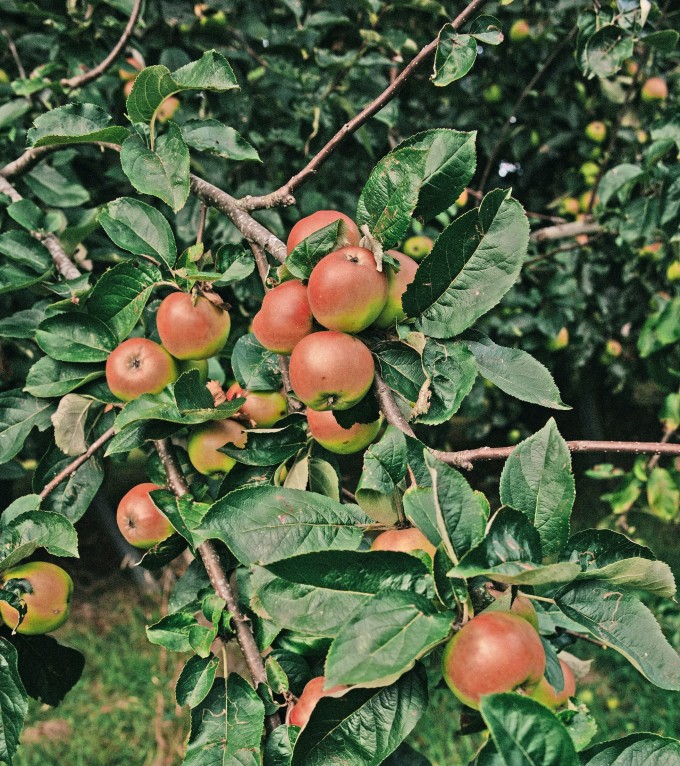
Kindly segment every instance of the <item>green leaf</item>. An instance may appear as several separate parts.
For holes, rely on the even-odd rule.
[[[450,338],[465,330],[477,319],[498,303],[517,278],[528,247],[529,225],[521,205],[510,197],[509,190],[497,190],[485,195],[480,207],[455,219],[438,238],[431,252],[419,266],[414,280],[408,287],[403,297],[404,309],[410,317],[417,317],[424,333],[436,338]]]
[[[445,86],[465,76],[471,69],[475,62],[477,54],[477,41],[469,34],[459,34],[452,24],[447,24],[440,32],[435,56],[434,71],[431,79],[436,86]]]
[[[47,205],[59,208],[69,208],[78,207],[90,201],[90,195],[86,188],[70,178],[55,167],[44,162],[35,167],[31,172],[24,177],[25,182],[34,194]]]
[[[21,226],[28,230],[38,230],[43,228],[43,214],[40,208],[31,200],[26,199],[22,199],[7,206],[7,212],[10,217]]]
[[[456,342],[445,342],[428,339],[422,354],[422,364],[428,380],[427,387],[420,392],[421,398],[426,396],[427,404],[419,403],[416,407],[417,416],[416,422],[432,425],[438,425],[447,421],[458,411],[464,399],[471,391],[477,375],[477,365],[474,356],[464,343]]]
[[[260,748],[263,734],[265,709],[255,690],[245,680],[235,673],[230,673],[226,682],[222,677],[216,680],[210,693],[200,705],[192,710],[190,734],[183,766],[207,766],[211,764],[223,766],[259,766],[261,762]]]
[[[184,208],[189,192],[190,158],[188,148],[183,139],[178,126],[171,122],[168,126],[168,130],[156,140],[154,151],[149,149],[138,136],[131,136],[124,141],[121,152],[121,166],[134,188],[141,193],[155,196],[165,202],[176,212]]]
[[[418,399],[420,391],[426,379],[420,354],[412,347],[402,343],[393,342],[379,345],[375,350],[375,354],[380,366],[381,375],[390,388],[402,397],[412,407]]]
[[[0,254],[7,258],[0,259],[0,293],[18,291],[46,279],[53,269],[53,263],[48,250],[26,231],[14,230],[0,233]]]
[[[379,161],[371,173],[359,199],[356,218],[360,229],[366,224],[375,238],[387,249],[396,244],[405,234],[418,201],[418,197],[427,161],[427,151],[409,147],[395,150]]]
[[[651,513],[664,521],[670,521],[677,517],[680,506],[680,491],[672,474],[666,469],[656,466],[650,473],[647,483],[647,498]]]
[[[154,624],[146,628],[147,639],[153,644],[162,646],[168,650],[182,652],[191,651],[192,647],[189,638],[190,629],[199,626],[194,615],[186,611],[181,611],[166,616]]]
[[[647,45],[664,52],[670,52],[675,48],[680,38],[680,33],[674,29],[657,30],[643,37],[643,42]]]
[[[171,73],[167,67],[160,65],[148,67],[141,71],[135,80],[126,105],[129,118],[133,123],[150,122],[155,119],[158,108],[169,95],[185,90],[204,90],[216,92],[224,92],[238,87],[233,71],[226,58],[215,50],[205,52],[199,61],[192,62]]]
[[[44,510],[52,511],[66,517],[73,523],[77,522],[87,510],[103,481],[104,473],[100,459],[95,456],[85,462],[53,491],[47,497],[42,504]],[[64,455],[58,450],[51,450],[39,463],[34,474],[33,481],[34,490],[38,492],[52,479],[72,462],[72,458]]]
[[[297,727],[283,725],[276,728],[269,736],[265,744],[263,752],[263,762],[264,766],[290,766],[293,749],[299,731]]]
[[[544,555],[548,556],[559,552],[569,537],[570,516],[575,496],[575,482],[571,469],[571,456],[568,446],[557,430],[556,422],[551,418],[543,429],[517,445],[506,462],[501,475],[500,490],[501,502],[525,514],[538,530],[541,540]]]
[[[55,445],[65,454],[71,456],[77,456],[86,451],[88,445],[85,439],[85,427],[89,411],[93,404],[93,400],[74,394],[68,394],[60,400],[56,411],[51,418],[54,430]]]
[[[363,533],[355,526],[362,516],[356,506],[338,503],[324,496],[298,490],[267,486],[258,486],[232,492],[214,504],[194,533],[196,543],[211,539],[222,540],[242,564],[269,563],[298,554],[319,550],[340,549],[354,550],[359,544]]]
[[[176,698],[179,705],[186,705],[193,708],[202,702],[210,691],[213,685],[219,663],[219,658],[214,656],[203,658],[194,655],[187,662],[181,672],[176,685]]]
[[[77,557],[77,534],[72,524],[61,515],[44,510],[25,512],[4,525],[0,534],[0,569],[4,570],[14,566],[31,555],[40,547],[57,556]]]
[[[18,671],[18,659],[16,650],[5,638],[0,638],[0,761],[11,763],[18,746],[28,706],[28,696],[25,689]]]
[[[292,457],[307,445],[307,437],[304,418],[300,415],[292,414],[269,429],[252,429],[247,431],[247,439],[245,448],[238,448],[231,445],[225,445],[217,450],[234,458],[240,463],[247,465],[261,466],[278,465]]]
[[[316,231],[301,241],[290,253],[286,259],[285,265],[292,275],[300,279],[308,279],[314,267],[325,256],[343,246],[346,240],[346,223],[341,220],[337,220]]]
[[[225,159],[237,161],[261,161],[257,150],[242,137],[234,128],[230,127],[215,119],[197,119],[188,121],[180,127],[185,142],[189,147],[199,151],[203,151]]]
[[[442,539],[438,526],[436,505],[433,487],[423,487],[412,485],[404,492],[403,499],[404,512],[408,520],[422,531],[432,544],[438,547]]]
[[[309,722],[299,736],[295,744],[291,766],[327,766],[335,761],[347,766],[379,766],[393,752],[412,730],[427,706],[428,697],[426,672],[419,664],[390,686],[374,689],[354,689],[338,698],[326,697],[321,699],[313,711]],[[370,733],[370,736],[357,736],[357,732]]]
[[[27,136],[27,144],[34,147],[99,142],[121,144],[129,134],[127,128],[111,125],[111,116],[101,108],[93,104],[75,103],[53,109],[42,114],[34,120],[34,127],[29,130]]]
[[[675,739],[666,738],[656,734],[641,733],[628,736],[617,740],[600,743],[580,754],[581,766],[633,766],[645,764],[660,766],[677,766],[680,762],[680,742]]]
[[[68,362],[96,362],[105,361],[118,344],[117,338],[102,321],[93,316],[80,312],[69,312],[50,317],[42,322],[36,334],[36,341],[42,350],[55,360]]]
[[[108,203],[100,212],[98,220],[110,238],[118,247],[137,255],[150,255],[155,257],[172,269],[177,257],[177,248],[172,230],[167,220],[159,211],[147,204],[125,196]]]
[[[279,390],[282,384],[277,355],[261,346],[253,334],[249,333],[239,338],[235,345],[232,353],[231,362],[234,375],[239,384],[244,390],[255,391],[264,391]]]
[[[625,61],[633,55],[634,49],[634,38],[627,32],[617,25],[605,25],[588,38],[581,55],[579,63],[584,74],[590,78],[594,77],[607,78],[617,73]]]
[[[405,476],[407,467],[407,452],[406,443],[403,433],[396,427],[389,425],[379,441],[369,446],[364,455],[363,468],[355,494],[358,502],[364,512],[376,521],[390,525],[397,521],[396,510],[392,499],[397,485]]]
[[[16,312],[9,316],[0,320],[0,334],[3,338],[26,339],[33,339],[38,326],[45,318],[45,312],[37,307]]]
[[[56,408],[53,403],[28,396],[16,389],[0,393],[0,465],[7,462],[20,452],[26,439],[35,426],[41,431],[51,427],[51,416]]]
[[[503,347],[496,344],[483,334],[471,330],[465,337],[465,343],[475,357],[480,374],[506,393],[520,400],[555,409],[565,410],[571,408],[561,401],[560,393],[548,369],[528,353],[519,349]]]
[[[0,106],[0,130],[13,125],[31,108],[31,103],[24,98],[8,101]]]
[[[509,766],[572,766],[578,766],[578,758],[571,739],[566,729],[555,715],[545,706],[529,698],[514,693],[488,695],[482,698],[480,708],[481,715],[489,728],[492,739],[504,762]]]
[[[499,45],[504,39],[501,22],[496,17],[489,15],[482,15],[474,20],[471,26],[471,34],[476,40],[489,45]]]
[[[85,658],[81,652],[70,647],[61,645],[51,635],[25,636],[16,634],[12,639],[18,653],[18,661],[19,673],[28,694],[35,699],[51,706],[58,705],[81,677],[85,663]]]
[[[104,370],[101,364],[83,364],[60,362],[46,356],[38,360],[30,369],[27,375],[25,391],[33,396],[41,398],[49,398],[62,396],[93,380],[104,376]]]
[[[680,658],[664,637],[659,626],[650,610],[633,594],[614,589],[608,582],[589,581],[570,584],[559,591],[555,598],[557,604],[566,616],[588,629],[593,636],[615,649],[625,657],[650,681],[660,688],[680,691]]]
[[[180,408],[170,391],[166,390],[159,395],[144,395],[126,404],[121,412],[117,417],[115,423],[116,433],[140,421],[158,420],[185,425],[195,425],[211,420],[221,420],[233,416],[240,406],[238,402],[226,402],[216,407],[212,406],[212,402],[204,402],[204,406]],[[194,370],[180,376],[180,380],[185,377],[191,380],[197,380],[198,372]],[[196,393],[203,393],[202,389],[197,387]]]
[[[451,631],[454,613],[438,613],[428,599],[406,591],[382,591],[345,623],[334,640],[326,660],[325,675],[329,686],[343,684],[372,685],[389,683],[413,667],[416,661],[445,639]]]
[[[251,251],[238,244],[232,243],[228,243],[221,246],[215,254],[215,267],[220,277],[212,283],[216,286],[225,286],[229,284],[243,280],[251,274],[255,268],[255,262]]]
[[[644,172],[639,166],[631,164],[621,164],[607,171],[602,178],[598,186],[599,205],[605,207],[614,195],[618,195],[620,202],[625,202],[628,192],[632,187],[634,181],[644,176]]]

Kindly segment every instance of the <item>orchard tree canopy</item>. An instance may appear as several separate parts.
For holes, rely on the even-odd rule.
[[[655,616],[676,594],[673,570],[637,537],[627,514],[642,511],[674,531],[680,517],[678,348],[680,337],[680,186],[679,11],[672,2],[497,0],[445,3],[434,0],[273,0],[269,2],[150,0],[4,0],[0,18],[0,478],[5,493],[0,530],[0,763],[12,764],[21,739],[29,696],[56,706],[78,681],[87,658],[48,635],[68,618],[72,585],[68,558],[78,557],[78,532],[106,478],[118,484],[127,464],[142,461],[148,481],[126,489],[115,516],[122,537],[144,552],[139,564],[154,574],[167,567],[176,579],[165,615],[146,630],[150,643],[189,655],[176,685],[176,701],[192,711],[183,764],[294,766],[429,764],[410,738],[435,689],[449,687],[461,704],[461,721],[442,720],[452,738],[485,732],[471,761],[478,766],[680,764],[680,742],[656,730],[602,743],[594,716],[575,695],[589,648],[609,647],[634,665],[644,683],[680,692],[680,658]],[[578,516],[572,453],[614,453],[587,472],[608,484],[607,511]],[[602,406],[624,393],[631,404],[603,418]],[[232,647],[243,656],[244,673],[235,672],[226,659]]]

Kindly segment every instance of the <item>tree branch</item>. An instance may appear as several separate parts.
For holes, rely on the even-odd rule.
[[[282,205],[287,206],[294,204],[293,192],[300,186],[313,176],[340,144],[356,131],[395,97],[411,77],[436,50],[438,43],[438,37],[422,49],[380,95],[340,129],[322,148],[303,169],[293,176],[280,188],[266,195],[245,197],[237,203],[245,210],[253,210],[273,207]],[[453,20],[452,25],[456,30],[487,0],[472,0],[462,12]]]
[[[80,75],[69,78],[65,78],[61,80],[61,85],[66,88],[73,89],[79,88],[103,75],[111,66],[127,43],[134,29],[139,17],[142,5],[142,0],[135,0],[130,17],[121,37],[111,51],[103,61],[92,69]]]
[[[89,446],[87,450],[73,461],[43,488],[39,495],[41,499],[45,499],[60,484],[70,476],[102,447],[106,443],[113,437],[115,432],[113,427],[111,427]]]
[[[250,674],[255,685],[267,684],[266,670],[250,626],[248,618],[243,615],[239,607],[235,591],[221,565],[216,550],[210,541],[200,544],[197,549],[216,594],[226,602],[227,609],[231,614],[237,640],[242,651]],[[172,442],[168,439],[153,442],[165,471],[169,487],[178,498],[189,493],[189,488],[175,454]],[[277,712],[266,717],[267,728],[271,731],[282,723]]]
[[[547,241],[552,241],[575,237],[584,234],[594,234],[603,232],[601,225],[591,220],[575,221],[539,229],[535,230],[530,236],[530,240],[537,243]]]

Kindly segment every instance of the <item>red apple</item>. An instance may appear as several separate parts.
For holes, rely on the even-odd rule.
[[[660,77],[651,77],[644,84],[641,91],[641,97],[644,102],[661,101],[666,99],[668,95],[668,87],[666,81]]]
[[[287,249],[288,255],[304,239],[308,237],[312,234],[338,220],[342,220],[346,224],[345,235],[345,241],[341,244],[354,245],[358,246],[361,238],[361,235],[357,226],[351,218],[344,214],[336,211],[328,210],[321,210],[299,220],[291,229],[287,242]]]
[[[252,330],[259,343],[269,350],[279,354],[290,354],[298,342],[312,332],[313,320],[311,309],[308,301],[307,288],[300,280],[290,280],[279,285],[265,294],[260,310],[255,316],[252,323]]]
[[[605,139],[607,135],[607,128],[604,122],[600,121],[593,121],[586,126],[585,131],[586,136],[595,143],[602,143]]]
[[[374,368],[372,356],[367,347],[357,338],[340,332],[322,331],[307,336],[298,343],[291,356],[289,369],[292,388],[299,399],[312,409],[319,411],[334,409],[348,409],[358,403],[370,389],[374,378]]]
[[[252,391],[243,390],[238,383],[234,383],[226,392],[227,401],[243,397],[246,401],[239,410],[246,418],[260,428],[269,428],[288,414],[287,399],[278,391]]]
[[[0,601],[0,615],[5,624],[20,634],[31,635],[39,635],[53,631],[62,625],[68,618],[73,587],[71,577],[60,567],[51,563],[38,561],[19,565],[2,572],[0,586],[5,590],[11,591],[25,603],[27,610],[21,624],[17,627],[19,613],[5,601]]]
[[[376,437],[380,428],[380,418],[372,423],[355,423],[349,428],[342,427],[337,421],[332,411],[319,412],[307,407],[306,414],[310,433],[317,442],[331,452],[338,454],[350,454],[360,451],[369,445]]]
[[[524,19],[518,19],[510,26],[509,36],[510,40],[516,42],[521,42],[530,36],[531,30],[528,22]]]
[[[290,711],[289,720],[290,724],[303,728],[306,726],[316,705],[321,698],[327,696],[334,696],[348,687],[342,686],[336,686],[324,691],[323,687],[326,680],[324,676],[320,676],[312,679],[306,684],[297,702]]]
[[[570,698],[574,696],[576,692],[576,684],[573,672],[569,666],[561,659],[560,664],[564,678],[564,685],[562,691],[558,693],[544,676],[532,694],[531,697],[552,709],[557,709],[568,704]]]
[[[231,323],[229,313],[202,296],[195,299],[190,294],[178,291],[170,294],[161,302],[156,319],[158,332],[163,344],[170,354],[181,360],[193,360],[206,359],[218,353],[225,345],[229,335]]]
[[[124,538],[133,546],[147,550],[169,537],[174,531],[172,524],[151,499],[149,492],[163,488],[153,483],[143,483],[134,487],[125,494],[118,505],[116,518],[119,529]]]
[[[120,344],[109,356],[106,363],[106,379],[111,392],[122,401],[130,401],[146,393],[156,394],[161,392],[166,386],[176,380],[179,373],[176,362],[168,352],[158,344],[145,338],[131,338]]]
[[[545,654],[539,635],[526,620],[509,612],[494,611],[481,613],[465,624],[447,644],[443,657],[443,676],[450,689],[467,706],[478,709],[481,697],[488,694],[507,692],[520,689],[529,694],[536,688],[545,671],[546,661]]]
[[[358,332],[366,328],[379,316],[385,305],[388,293],[388,286],[386,274],[377,270],[376,262],[372,252],[365,248],[352,246],[342,248],[322,258],[313,269],[308,282],[308,297],[313,316],[321,324],[328,329],[343,332]]]
[[[402,297],[408,285],[414,280],[418,265],[413,259],[404,254],[394,250],[386,251],[399,262],[401,269],[397,272],[389,263],[385,266],[388,288],[387,300],[382,311],[373,324],[379,328],[386,329],[392,326],[397,322],[407,318],[402,306]]]
[[[426,552],[433,561],[436,552],[436,548],[420,530],[414,527],[404,529],[388,530],[379,534],[374,540],[371,546],[371,550],[379,550],[396,551],[410,553],[417,550]]]
[[[538,632],[539,624],[538,615],[532,601],[526,595],[519,593],[515,597],[510,608],[511,612],[521,617],[531,624],[534,629]],[[502,592],[489,587],[488,592],[495,600],[504,595]]]
[[[226,474],[232,469],[236,462],[233,458],[218,451],[222,447],[229,443],[239,448],[244,448],[247,440],[247,433],[243,426],[234,420],[226,419],[218,421],[211,421],[200,425],[193,429],[188,439],[187,448],[190,461],[196,470],[205,475]]]

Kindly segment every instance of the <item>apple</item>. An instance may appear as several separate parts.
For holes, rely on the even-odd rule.
[[[559,210],[562,215],[567,215],[576,216],[580,211],[580,207],[579,202],[576,198],[572,197],[566,197],[560,201],[560,205]]]
[[[607,135],[607,128],[604,122],[600,121],[592,121],[585,127],[585,135],[591,140],[596,143],[602,143],[605,139]]]
[[[514,42],[519,42],[524,40],[530,36],[530,27],[528,23],[525,19],[517,19],[511,26],[509,32],[509,39]]]
[[[381,422],[380,418],[371,423],[355,423],[349,428],[342,427],[337,421],[332,411],[319,412],[307,407],[306,413],[310,434],[321,446],[336,454],[350,454],[358,452],[368,446],[377,436]]]
[[[567,347],[569,343],[569,333],[568,328],[562,327],[556,336],[548,340],[546,345],[549,351],[558,351]]]
[[[426,257],[431,252],[434,242],[430,237],[423,235],[411,237],[404,242],[403,249],[404,253],[415,261],[419,261]]]
[[[346,224],[345,235],[342,245],[349,245],[358,246],[361,238],[361,234],[355,222],[346,215],[337,211],[327,210],[320,210],[299,220],[291,229],[287,242],[287,249],[288,255],[303,240],[319,230],[338,220],[342,220]]]
[[[680,279],[680,260],[674,260],[667,268],[666,274],[668,281],[676,281]]]
[[[502,91],[501,87],[497,83],[493,83],[486,88],[482,91],[482,96],[484,100],[488,103],[499,103],[502,99]]]
[[[605,349],[607,354],[612,357],[616,358],[621,355],[623,350],[622,345],[618,340],[614,339],[609,339],[606,344]]]
[[[537,631],[539,627],[538,615],[534,606],[530,598],[523,594],[518,593],[512,601],[510,612],[524,619]],[[503,596],[503,592],[489,587],[488,592],[495,600]]]
[[[656,259],[663,254],[662,250],[663,246],[662,242],[657,241],[644,245],[639,251],[639,256],[650,256]]]
[[[208,382],[208,369],[209,367],[207,359],[189,359],[187,360],[179,360],[178,365],[179,375],[193,370],[197,370],[199,374],[199,381],[204,384]]]
[[[178,378],[179,371],[175,360],[161,345],[144,338],[131,338],[118,345],[107,359],[105,370],[107,384],[114,395],[124,401],[130,401],[145,393],[158,394],[167,386]]]
[[[202,296],[195,297],[188,293],[176,291],[164,298],[159,307],[156,318],[157,329],[162,342],[168,352],[178,359],[185,360],[207,359],[222,350],[229,335],[231,324],[229,313]]]
[[[290,711],[289,720],[290,724],[303,728],[307,725],[312,713],[318,702],[322,697],[329,696],[335,696],[340,692],[345,690],[347,686],[336,686],[324,691],[323,687],[326,680],[324,676],[320,676],[310,680],[305,686],[297,702]]]
[[[313,318],[308,299],[307,287],[299,280],[289,280],[277,286],[265,294],[261,307],[252,322],[252,331],[260,344],[269,350],[279,354],[291,354],[294,348],[303,338],[311,333],[313,328]]]
[[[468,204],[469,194],[467,188],[465,188],[458,197],[455,202],[456,206],[460,208],[464,207]]]
[[[387,299],[384,307],[374,323],[378,328],[385,329],[406,318],[402,305],[402,297],[408,285],[414,280],[418,265],[411,257],[394,250],[386,251],[400,263],[400,269],[397,273],[390,264],[385,264],[385,272],[387,279]]]
[[[241,407],[239,411],[258,428],[268,428],[272,426],[288,414],[288,410],[286,397],[278,391],[249,391],[242,389],[238,383],[234,383],[226,392],[227,401],[242,397],[247,400]]]
[[[585,161],[580,168],[580,172],[586,184],[592,186],[597,178],[600,170],[599,166],[595,163],[591,161]]]
[[[433,561],[436,552],[436,548],[420,530],[414,527],[405,529],[400,529],[388,530],[377,535],[371,545],[371,550],[381,550],[402,552],[409,553],[418,550],[426,552]]]
[[[218,452],[220,448],[230,443],[239,448],[244,448],[247,440],[247,433],[243,426],[234,420],[226,419],[217,421],[211,421],[200,425],[193,429],[188,438],[187,449],[190,461],[194,467],[199,473],[209,476],[228,473],[237,462],[228,455]]]
[[[579,198],[579,202],[582,213],[586,213],[591,206],[591,198],[592,200],[594,195],[594,200],[591,207],[595,207],[599,202],[599,198],[597,194],[594,193],[592,189],[582,193]]]
[[[180,102],[176,97],[170,96],[163,101],[158,109],[157,118],[160,123],[164,123],[173,118],[180,106]]]
[[[369,326],[381,313],[386,303],[388,292],[388,281],[384,271],[379,272],[372,252],[365,248],[349,246],[330,253],[320,260],[313,269],[308,282],[308,299],[314,318],[327,329],[342,332],[359,332]]]
[[[23,620],[17,628],[19,613],[5,601],[0,601],[0,615],[5,623],[19,634],[32,635],[39,635],[53,631],[63,625],[68,618],[73,587],[73,583],[68,573],[60,567],[51,563],[39,561],[19,565],[2,572],[0,586],[18,596],[28,607]]]
[[[143,483],[134,487],[125,494],[118,505],[116,517],[119,530],[125,539],[133,546],[147,550],[169,537],[174,531],[172,524],[154,503],[149,494],[152,491],[163,488],[155,483]]]
[[[475,617],[464,625],[447,644],[443,656],[443,676],[448,686],[463,704],[474,709],[479,709],[480,700],[483,695],[521,690],[528,694],[532,693],[544,675],[546,663],[545,653],[538,633],[524,618],[510,612],[498,611],[487,611]]]
[[[372,385],[374,377],[374,366],[371,352],[360,340],[348,334],[331,331],[321,331],[307,336],[298,343],[291,356],[289,369],[291,385],[298,399],[312,409],[319,411],[348,409],[361,401]]]
[[[633,76],[638,73],[639,67],[638,63],[631,59],[627,59],[624,65],[625,70],[628,75]]]
[[[647,102],[662,101],[666,99],[668,95],[668,87],[666,81],[660,77],[653,77],[646,80],[641,91],[641,97],[643,101]]]
[[[567,705],[571,697],[575,696],[576,690],[576,684],[573,672],[569,666],[562,660],[560,660],[560,666],[562,670],[564,678],[564,685],[562,691],[557,692],[544,676],[534,691],[531,695],[532,699],[540,702],[550,708],[554,710]]]

